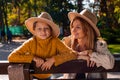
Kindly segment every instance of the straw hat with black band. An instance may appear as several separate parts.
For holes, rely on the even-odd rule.
[[[92,27],[96,33],[97,37],[100,37],[100,32],[96,25],[97,23],[97,16],[96,18],[95,14],[91,13],[89,10],[85,9],[83,10],[79,13],[75,12],[69,12],[68,15],[69,20],[72,22],[75,17],[79,17],[83,19],[89,23]]]
[[[26,20],[25,23],[26,26],[29,31],[34,35],[35,33],[34,34],[35,31],[33,29],[33,24],[37,21],[38,22],[42,22],[48,24],[52,29],[52,34],[54,37],[58,37],[60,33],[59,27],[54,23],[51,16],[46,12],[42,12],[38,17],[32,17]]]

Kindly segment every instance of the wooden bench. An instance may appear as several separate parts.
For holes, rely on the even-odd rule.
[[[120,72],[120,54],[116,54],[114,55],[115,59],[115,65],[113,69],[106,70],[102,67],[97,68],[96,66],[91,68],[89,67],[87,67],[86,62],[87,61],[81,60],[75,60],[66,62],[56,67],[54,65],[50,70],[46,71],[43,71],[39,68],[37,68],[35,67],[35,63],[34,62],[30,64],[28,63],[10,63],[7,61],[0,61],[0,75],[7,74],[9,74],[9,80],[32,80],[30,74],[39,73],[84,73],[88,72],[89,73],[93,72],[91,73],[95,72],[93,73],[100,72]]]

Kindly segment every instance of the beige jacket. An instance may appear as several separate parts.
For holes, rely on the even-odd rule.
[[[96,52],[93,52],[90,56],[90,60],[96,62],[97,67],[100,67],[101,66],[105,68],[106,69],[112,69],[114,66],[115,61],[113,56],[110,52],[107,47],[107,43],[103,40],[99,39],[101,40],[97,40],[95,47],[96,46],[95,48]],[[69,36],[64,38],[63,39],[64,44],[65,44],[70,47],[71,45],[71,37]]]

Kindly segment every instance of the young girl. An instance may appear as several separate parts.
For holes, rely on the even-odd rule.
[[[36,67],[41,67],[42,70],[47,70],[51,68],[53,64],[54,65],[57,66],[67,61],[72,60],[77,58],[76,56],[76,52],[72,52],[72,50],[64,45],[61,41],[57,38],[60,32],[58,26],[53,22],[51,17],[48,13],[44,12],[42,12],[40,16],[36,17],[32,17],[26,20],[25,23],[25,24],[27,28],[33,35],[34,36],[25,42],[19,47],[15,50],[8,56],[8,60],[11,62],[21,62],[32,63],[30,62],[35,61],[36,63]],[[49,79],[51,75],[52,74],[36,74],[32,75],[34,76],[41,79]]]

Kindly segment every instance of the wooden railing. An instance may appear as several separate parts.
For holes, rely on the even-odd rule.
[[[44,71],[43,71],[39,68],[35,67],[35,63],[34,62],[30,64],[26,63],[10,63],[7,61],[0,61],[0,75],[7,74],[9,74],[9,80],[32,80],[30,75],[33,74],[38,73],[36,74],[43,73],[84,73],[88,72],[91,73],[95,72],[93,73],[100,72],[120,72],[120,55],[116,54],[115,56],[114,54],[115,60],[115,65],[113,69],[111,69],[107,70],[102,67],[98,67],[98,69],[96,66],[91,68],[92,67],[87,67],[86,62],[87,61],[81,60],[74,60],[66,62],[56,67],[54,65],[50,70]]]

